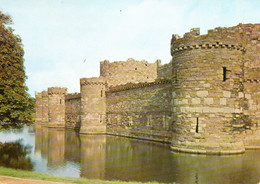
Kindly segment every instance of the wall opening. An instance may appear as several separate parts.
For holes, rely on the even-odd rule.
[[[223,81],[226,81],[227,79],[226,74],[227,76],[227,68],[225,67],[223,67]]]
[[[101,90],[101,97],[103,97],[103,90]]]
[[[62,104],[62,100],[60,98],[60,104]]]
[[[99,115],[100,124],[102,124],[102,115]]]
[[[196,124],[196,133],[198,133],[199,125],[199,118],[197,116],[196,121],[197,119]]]
[[[137,70],[137,68],[134,69]]]

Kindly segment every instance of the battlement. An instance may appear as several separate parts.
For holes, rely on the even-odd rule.
[[[106,85],[106,83],[103,78],[99,77],[100,78],[96,77],[91,77],[93,78],[81,78],[80,81],[80,85]]]
[[[177,52],[185,50],[202,49],[223,48],[227,48],[229,49],[245,51],[245,47],[247,43],[247,40],[260,40],[259,34],[258,30],[260,29],[260,24],[238,24],[237,26],[225,28],[226,27],[218,27],[214,29],[208,30],[208,34],[202,35],[199,34],[199,28],[193,28],[190,32],[186,33],[181,37],[175,34],[172,35],[171,44],[171,53],[172,55]]]
[[[106,93],[109,93],[123,91],[133,89],[141,88],[151,86],[165,84],[170,84],[171,82],[171,80],[169,79],[160,79],[158,80],[157,80],[153,82],[136,83],[129,83],[122,85],[114,86],[109,89]]]
[[[178,52],[187,50],[200,49],[207,49],[222,48],[226,48],[232,50],[238,50],[245,51],[245,48],[240,45],[229,44],[225,44],[221,42],[216,42],[214,43],[207,43],[192,45],[183,45],[176,47],[172,47],[172,54]]]
[[[119,65],[129,63],[138,63],[149,64],[149,62],[145,60],[141,60],[139,61],[132,58],[129,58],[125,61],[115,61],[111,62],[108,60],[101,61],[100,64],[105,65],[112,65],[116,66],[114,65]]]
[[[41,98],[42,96],[42,92],[39,92],[35,91],[35,97],[37,98]]]
[[[66,100],[73,99],[81,98],[81,93],[70,93],[66,95],[65,98]]]
[[[154,81],[157,77],[157,68],[160,64],[160,60],[155,61],[154,63],[150,63],[145,60],[138,61],[131,58],[130,58],[126,61],[119,61],[111,62],[111,63],[107,60],[100,62],[100,76],[105,78],[108,84],[108,86],[115,86],[128,83],[133,83],[150,82]]]
[[[41,92],[42,96],[43,97],[47,97],[48,96],[48,92],[44,90],[44,91]]]
[[[67,88],[59,87],[51,87],[49,88],[48,89],[48,95],[57,94],[67,94]]]

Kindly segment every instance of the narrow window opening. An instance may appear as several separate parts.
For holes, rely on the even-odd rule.
[[[226,74],[227,76],[227,68],[225,67],[223,67],[223,81],[226,81],[227,79]]]
[[[137,68],[134,69],[137,70]]]
[[[102,115],[99,116],[100,122],[101,125],[102,123]]]
[[[60,98],[60,104],[62,104],[62,100]]]
[[[103,90],[101,90],[101,97],[103,97]]]
[[[199,118],[197,116],[196,120],[197,118],[196,127],[196,133],[198,133],[199,125]]]

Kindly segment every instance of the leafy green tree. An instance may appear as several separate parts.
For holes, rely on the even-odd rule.
[[[23,60],[24,52],[23,47],[20,36],[13,34],[13,28],[6,26],[12,24],[12,20],[10,16],[3,14],[0,10],[0,124],[1,124],[0,128],[18,127],[25,123],[29,123],[33,121],[34,106],[35,100],[27,93],[28,89],[25,85],[25,80],[26,78],[24,66],[24,58]]]

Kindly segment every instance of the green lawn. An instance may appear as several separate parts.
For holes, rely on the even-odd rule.
[[[47,174],[37,173],[37,172],[14,169],[2,167],[0,165],[0,175],[10,176],[22,178],[28,178],[44,180],[51,181],[61,182],[80,183],[81,183],[101,184],[102,183],[113,184],[140,183],[142,182],[132,182],[114,181],[109,181],[97,180],[80,178],[66,177],[58,177]],[[157,182],[147,182],[151,184],[155,183],[159,183]]]

